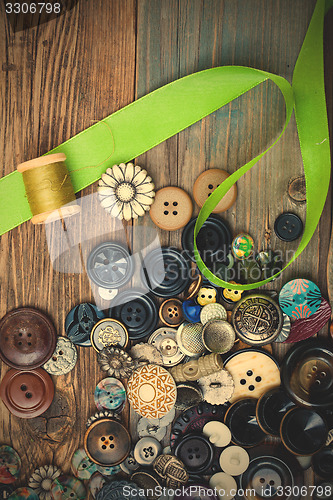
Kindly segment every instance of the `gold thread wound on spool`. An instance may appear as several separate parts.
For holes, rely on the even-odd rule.
[[[49,222],[65,218],[80,212],[80,206],[75,203],[76,198],[68,170],[65,163],[66,157],[62,152],[41,157],[19,164],[17,170],[22,174],[26,192],[26,196],[33,216],[31,220],[34,224],[40,224],[44,222]]]

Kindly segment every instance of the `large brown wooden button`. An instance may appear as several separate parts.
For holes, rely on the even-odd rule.
[[[5,363],[13,368],[22,369],[33,369],[41,366],[48,361],[52,355],[56,347],[57,335],[54,326],[48,317],[38,310],[31,308],[20,308],[10,312],[3,317],[0,323],[0,357]]]
[[[131,449],[131,438],[126,428],[118,421],[113,419],[105,418],[94,422],[87,430],[84,439],[84,447],[89,459],[101,466],[112,466],[117,465],[125,460],[129,454]]]
[[[193,205],[190,196],[183,190],[177,187],[170,186],[156,191],[155,200],[149,212],[152,220],[155,225],[164,230],[171,231],[177,230],[185,226],[191,218],[193,210]]]
[[[54,384],[49,374],[42,368],[37,369],[21,371],[14,369],[9,370],[4,377],[0,386],[0,395],[4,403],[10,412],[14,415],[21,418],[33,418],[38,416],[45,412],[51,404],[54,396]]]
[[[201,208],[206,200],[219,185],[229,177],[229,175],[226,171],[219,169],[209,169],[200,174],[196,180],[193,189],[193,195],[196,202]],[[228,191],[218,204],[213,211],[213,213],[219,213],[227,210],[235,203],[237,195],[237,188],[235,183]]]

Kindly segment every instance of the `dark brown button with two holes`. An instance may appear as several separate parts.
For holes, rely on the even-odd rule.
[[[21,369],[33,369],[42,366],[52,355],[56,346],[57,336],[55,328],[50,319],[41,312],[32,308],[20,308],[10,312],[3,317],[0,323],[0,357],[6,364],[14,368]]]
[[[131,451],[131,438],[126,428],[117,420],[105,418],[94,422],[87,430],[84,439],[84,447],[89,459],[101,466],[113,466],[119,464],[125,460]]]
[[[43,368],[39,368],[34,370],[27,370],[23,371],[12,369],[7,372],[2,381],[0,387],[0,395],[5,405],[12,414],[20,418],[33,418],[38,416],[45,412],[51,404],[54,396],[54,384],[49,374]]]
[[[164,230],[171,231],[177,230],[185,226],[191,218],[193,210],[193,205],[190,196],[183,190],[178,187],[169,186],[169,187],[164,188],[157,191],[155,197],[154,202],[149,211],[153,223],[158,227]]]
[[[175,450],[175,455],[184,463],[186,470],[190,473],[204,473],[212,464],[214,457],[214,450],[213,446],[208,439],[201,435],[192,434],[188,434],[181,440]]]
[[[281,439],[285,447],[292,453],[296,455],[308,456],[317,453],[325,444],[328,433],[328,426],[326,421],[321,414],[312,409],[296,407],[290,410],[284,417],[281,423],[280,432]]]
[[[289,242],[293,241],[300,237],[303,230],[303,224],[301,219],[297,215],[292,213],[287,212],[280,215],[276,220],[274,225],[274,229],[275,233],[278,237],[280,239],[284,241]]]
[[[178,327],[184,320],[182,309],[182,303],[179,299],[175,298],[170,298],[172,299],[168,299],[161,304],[159,310],[159,317],[163,324],[169,327]]]
[[[213,168],[205,171],[199,175],[194,184],[193,193],[194,198],[199,207],[202,207],[207,199],[219,185],[229,177],[229,174],[224,170]],[[217,213],[225,211],[231,207],[235,203],[237,196],[237,188],[235,183],[228,191],[226,194],[219,202],[212,212]]]

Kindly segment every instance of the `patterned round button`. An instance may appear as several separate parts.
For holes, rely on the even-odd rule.
[[[74,344],[85,347],[91,346],[91,331],[94,325],[101,319],[105,317],[104,313],[98,309],[95,305],[88,303],[81,303],[73,308],[68,314],[65,321],[65,330],[68,337]]]
[[[161,418],[169,412],[175,405],[177,395],[176,386],[174,380],[167,370],[157,365],[145,365],[134,372],[128,381],[127,392],[128,400],[135,411],[143,417],[152,418]]]
[[[160,306],[159,311],[159,317],[163,324],[170,327],[177,327],[183,322],[182,303],[179,299],[175,298],[165,300]]]
[[[232,323],[235,329],[237,336],[244,342],[251,345],[261,346],[273,342],[279,335],[283,325],[283,315],[277,303],[267,295],[255,294],[251,294],[240,300],[234,308],[232,314]]]
[[[139,339],[150,335],[154,330],[158,320],[157,307],[154,300],[151,296],[146,294],[144,290],[136,289],[130,289],[121,293],[113,300],[111,308],[109,312],[110,318],[113,318],[119,321],[126,327],[130,339],[133,340]]]
[[[203,328],[202,335],[203,343],[206,349],[210,351],[210,352],[223,354],[231,350],[235,342],[236,338],[235,331],[233,327],[229,322],[221,320],[212,320],[207,322]]]
[[[184,464],[186,469],[190,474],[203,473],[208,469],[209,469],[213,461],[214,455],[214,451],[213,446],[208,439],[201,435],[187,434],[178,444],[175,450],[175,454]]]
[[[307,318],[313,314],[319,309],[321,302],[321,293],[316,284],[309,280],[305,279],[295,279],[285,284],[282,288],[279,295],[279,304],[284,313],[293,319]]]
[[[193,195],[196,202],[201,208],[205,202],[215,189],[229,177],[229,175],[226,171],[215,168],[213,169],[209,169],[200,174],[196,180],[193,187]],[[235,203],[237,195],[237,188],[235,183],[228,191],[225,196],[221,199],[213,211],[213,213],[217,213],[226,211]]]
[[[7,500],[24,500],[22,499],[29,500],[39,500],[39,499],[38,495],[34,492],[34,490],[28,487],[22,487],[17,489],[12,493],[10,495]]]
[[[88,479],[97,471],[97,465],[90,460],[87,455],[84,449],[78,449],[72,456],[71,466],[74,476],[78,478],[83,480]]]
[[[246,259],[250,257],[253,253],[254,249],[254,240],[250,235],[245,233],[241,233],[235,237],[233,241],[231,246],[233,254],[236,259]]]
[[[162,451],[162,446],[160,442],[156,439],[152,437],[142,437],[136,444],[134,450],[134,458],[138,464],[144,466],[148,466],[152,464],[156,458]]]
[[[177,343],[181,351],[186,355],[192,357],[199,356],[205,352],[205,347],[202,338],[203,325],[200,323],[189,323],[185,322],[178,328],[176,337]]]
[[[190,266],[187,260],[178,250],[171,248],[154,249],[144,258],[144,262],[141,271],[142,282],[146,285],[149,290],[159,297],[168,298],[176,296],[183,292],[187,287],[190,281]]]
[[[55,479],[53,483],[51,488],[52,500],[69,500],[73,499],[80,500],[84,500],[86,497],[86,491],[85,487],[82,482],[78,479],[67,475],[62,475]]]
[[[150,216],[155,225],[164,230],[169,231],[174,231],[180,229],[188,223],[192,215],[193,209],[192,201],[189,195],[183,190],[178,187],[169,186],[161,189],[156,192],[154,203],[150,209]]]
[[[31,308],[20,308],[7,313],[0,322],[0,357],[6,364],[14,368],[21,369],[33,369],[42,366],[51,356],[55,348],[57,339],[57,334],[54,326],[48,317],[38,310]]]
[[[328,322],[330,320],[332,311],[329,302],[322,298],[320,307],[316,312],[309,317],[305,318],[296,319],[291,326],[290,333],[285,341],[287,343],[292,343],[307,339],[313,336],[319,332]]]
[[[16,416],[22,418],[31,418],[39,416],[48,409],[52,402],[54,394],[54,387],[53,382],[49,374],[40,367],[35,370],[23,371],[12,369],[7,372],[2,381],[0,387],[0,394],[3,401],[11,413]]]
[[[11,484],[15,482],[20,475],[21,465],[21,460],[19,456],[15,450],[11,447],[7,445],[0,445],[0,483],[7,484]]]
[[[227,411],[225,417],[225,423],[229,428],[232,434],[232,442],[237,445],[247,447],[255,446],[261,443],[265,438],[265,434],[259,426],[256,417],[256,408],[257,400],[252,398],[245,398],[233,403]]]
[[[152,334],[148,340],[148,343],[152,345],[158,349],[162,356],[163,365],[166,366],[171,367],[176,365],[184,359],[185,355],[180,349],[176,340],[177,330],[170,328],[159,328]]]
[[[233,378],[235,386],[234,392],[230,401],[234,402],[242,398],[250,397],[257,398],[270,389],[280,386],[280,371],[277,362],[267,353],[263,351],[252,349],[244,349],[232,355],[225,361],[224,368],[230,373]]]
[[[109,318],[104,318],[95,324],[91,332],[91,343],[96,351],[101,351],[103,348],[113,346],[119,346],[123,348],[127,347],[128,341],[128,333],[126,329],[123,324],[116,320]]]
[[[126,392],[125,388],[121,382],[117,379],[112,377],[108,377],[99,382],[95,390],[94,398],[97,409],[101,411],[105,409],[108,410],[112,410],[116,412],[120,412],[123,410],[126,400]]]
[[[44,364],[43,367],[46,371],[52,375],[63,375],[68,373],[75,367],[77,360],[77,351],[74,344],[67,338],[63,337],[58,337],[56,348],[53,354],[47,363]]]
[[[222,305],[218,303],[212,303],[204,306],[201,311],[200,318],[201,323],[204,325],[209,321],[214,320],[222,320],[226,321],[227,319],[227,314],[226,310],[223,305]]]
[[[84,439],[84,447],[87,454],[90,459],[97,464],[103,466],[112,466],[120,464],[129,455],[131,448],[131,439],[127,430],[119,421],[114,419],[105,418],[94,422],[87,429]]]
[[[276,220],[274,224],[274,230],[276,235],[280,239],[284,241],[289,242],[293,241],[300,237],[302,233],[303,229],[303,225],[302,221],[296,214],[285,212],[279,216]]]
[[[89,255],[87,263],[87,272],[90,279],[99,287],[110,289],[119,288],[126,284],[132,277],[134,270],[134,265],[133,260],[127,249],[121,244],[109,241],[98,245]]]
[[[281,331],[277,338],[273,341],[277,343],[282,343],[286,341],[290,335],[291,325],[290,317],[285,314],[283,314],[283,323]]]

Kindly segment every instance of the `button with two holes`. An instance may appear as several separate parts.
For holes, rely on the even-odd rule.
[[[302,233],[303,229],[303,225],[302,221],[296,214],[285,212],[280,215],[276,220],[274,224],[274,231],[278,238],[284,241],[289,242],[293,241],[299,238]]]
[[[160,306],[159,311],[159,318],[166,326],[171,327],[177,327],[184,321],[182,310],[182,301],[176,298],[166,299]]]
[[[193,209],[193,205],[190,196],[183,190],[178,187],[170,186],[159,190],[156,193],[154,202],[149,212],[151,219],[156,226],[164,230],[171,231],[177,230],[185,226],[189,221],[192,215]]]
[[[118,413],[122,411],[124,407],[126,400],[126,391],[124,386],[121,381],[115,378],[111,377],[107,377],[99,382],[95,389],[94,398],[96,406],[99,411],[110,410],[114,411]]]

